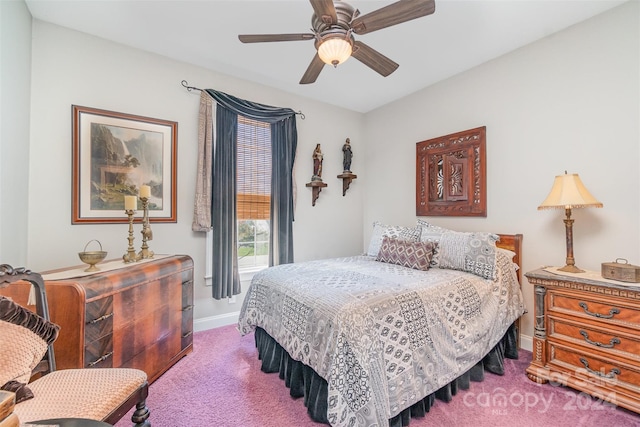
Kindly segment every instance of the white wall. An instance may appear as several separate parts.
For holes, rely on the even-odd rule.
[[[564,210],[540,211],[535,210],[549,192],[554,176],[565,172],[578,173],[587,187],[604,205],[604,209],[574,209],[574,253],[578,267],[599,271],[601,263],[621,257],[640,265],[639,231],[640,187],[638,164],[640,153],[640,127],[639,2],[629,2],[611,11],[442,82],[366,115],[365,137],[369,145],[365,162],[370,173],[365,185],[364,242],[368,240],[373,220],[406,225],[415,223],[415,155],[417,142],[480,126],[487,126],[487,218],[428,217],[431,222],[461,231],[475,230],[524,234],[524,272],[546,265],[563,265],[566,257]],[[531,286],[525,283],[524,289],[529,312],[525,317],[523,332],[531,337],[533,307]]]
[[[22,2],[0,2],[2,49],[2,130],[0,144],[0,232],[2,263],[12,259],[37,271],[78,264],[77,253],[90,239],[99,239],[112,258],[120,257],[127,248],[125,225],[71,225],[71,104],[178,121],[178,224],[153,224],[154,238],[150,248],[158,253],[187,253],[195,259],[196,322],[238,311],[241,294],[236,305],[214,301],[204,284],[204,237],[191,231],[197,127],[198,92],[188,92],[179,85],[183,78],[194,86],[215,88],[246,99],[303,111],[307,118],[298,121],[299,137],[295,249],[297,261],[358,253],[366,247],[374,219],[396,224],[415,223],[415,142],[482,125],[487,126],[488,218],[428,218],[442,225],[461,230],[481,230],[524,234],[524,271],[545,264],[562,264],[565,256],[563,212],[536,210],[556,175],[566,171],[579,173],[590,191],[605,204],[604,209],[574,210],[575,253],[578,266],[597,270],[602,262],[624,257],[639,265],[640,189],[637,165],[640,159],[638,1],[627,4],[370,113],[365,116],[38,21],[30,22]],[[311,191],[303,185],[312,177],[311,153],[316,143],[322,143],[326,183],[315,207],[311,207]],[[341,172],[341,147],[346,137],[351,138],[354,151],[353,170],[358,176],[344,198],[336,175]],[[529,312],[525,319],[524,334],[532,334],[532,289],[524,284]],[[32,49],[31,63],[21,55]],[[6,66],[9,51],[14,65]],[[6,104],[15,114],[8,117]]]
[[[362,253],[362,187],[357,179],[345,197],[342,196],[342,181],[336,177],[342,170],[342,146],[346,137],[350,137],[355,153],[353,168],[365,180],[363,162],[362,115],[298,97],[286,93],[124,46],[47,23],[35,20],[33,26],[32,96],[29,202],[29,267],[38,271],[80,264],[77,254],[90,239],[98,239],[111,258],[121,257],[126,251],[128,226],[121,224],[91,225],[71,225],[71,160],[72,156],[71,111],[72,104],[176,121],[178,126],[178,224],[152,224],[154,235],[149,247],[157,253],[187,254],[193,257],[195,265],[195,321],[239,310],[244,295],[238,296],[236,305],[211,299],[210,288],[204,286],[205,236],[191,231],[197,154],[197,119],[200,92],[189,92],[179,84],[184,78],[193,86],[216,89],[256,102],[302,110],[307,119],[298,118],[297,195],[294,246],[296,261]],[[311,207],[311,190],[304,185],[312,176],[312,153],[316,143],[321,143],[324,155],[324,180],[329,186],[322,191],[315,207]],[[135,247],[140,245],[138,232]]]
[[[27,220],[28,200],[26,196],[28,189],[30,84],[31,56],[31,16],[24,1],[0,1],[0,188],[0,263],[6,263],[15,266],[24,266],[27,260]]]

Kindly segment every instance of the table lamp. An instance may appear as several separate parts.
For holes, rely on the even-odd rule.
[[[564,220],[566,231],[566,265],[558,270],[571,273],[580,273],[585,271],[575,267],[575,260],[573,254],[573,233],[572,228],[574,220],[571,217],[571,208],[578,208],[593,207],[600,208],[604,205],[594,198],[586,188],[577,174],[567,174],[566,170],[564,175],[556,176],[551,191],[547,197],[538,208],[538,210],[544,209],[561,208],[565,208],[566,217]]]

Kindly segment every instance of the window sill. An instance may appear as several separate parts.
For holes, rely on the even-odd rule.
[[[269,267],[267,266],[258,266],[256,267],[240,269],[239,272],[240,278],[240,282],[251,281],[253,277],[256,273],[265,269]]]
[[[240,281],[243,282],[251,281],[254,275],[254,274],[269,267],[267,266],[261,266],[257,267],[242,269],[239,271]],[[212,279],[210,275],[205,276],[205,286],[212,286]]]

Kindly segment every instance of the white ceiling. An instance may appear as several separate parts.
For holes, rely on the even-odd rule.
[[[627,0],[436,0],[436,12],[431,15],[361,36],[355,37],[401,65],[388,77],[383,77],[353,58],[336,68],[326,65],[314,85],[297,84],[315,53],[313,41],[241,44],[237,34],[272,33],[306,33],[310,31],[312,10],[308,1],[292,0],[25,0],[33,18],[59,25],[213,70],[356,111],[366,112],[492,59],[619,5]],[[350,0],[351,4],[365,14],[393,2],[385,0]],[[215,82],[191,81],[186,74],[184,78],[193,86],[215,87]]]

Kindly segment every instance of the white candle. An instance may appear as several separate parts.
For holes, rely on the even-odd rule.
[[[142,197],[146,198],[150,198],[150,186],[148,185],[143,185],[140,187],[140,191],[139,196]]]
[[[135,196],[124,196],[125,211],[126,210],[136,210],[137,206],[137,197]]]

